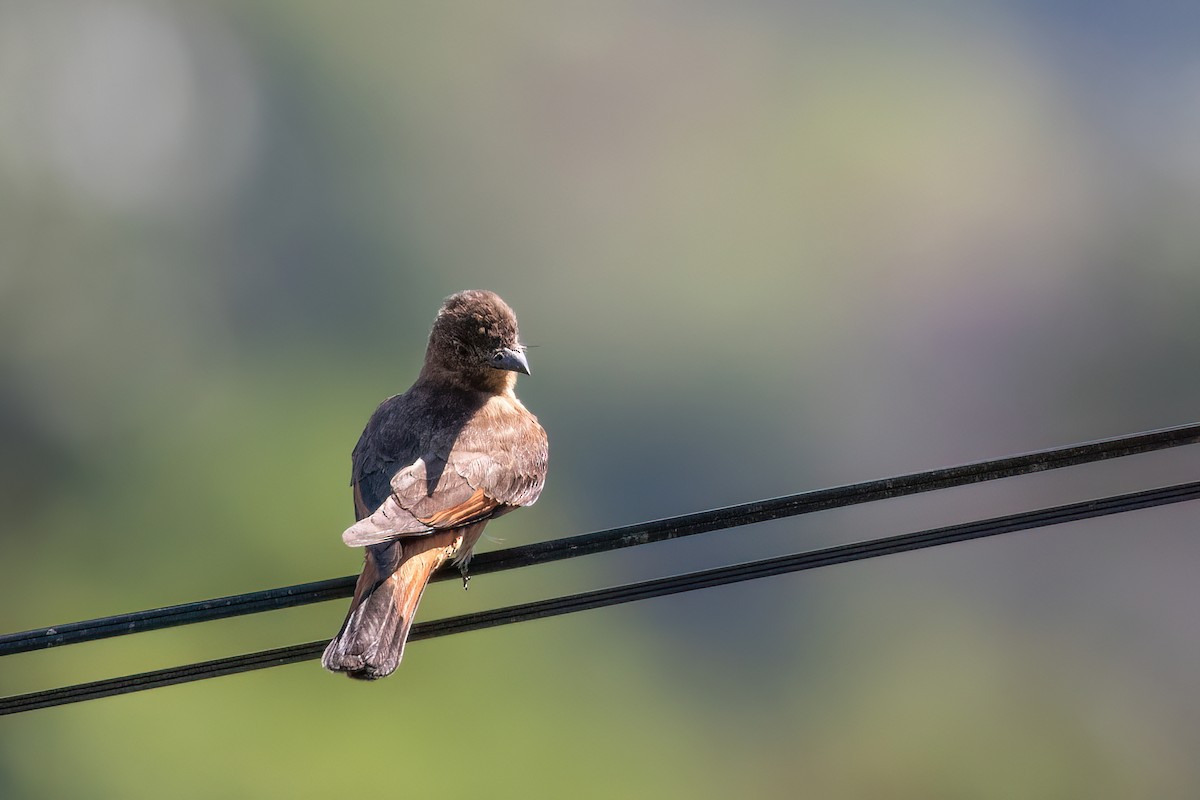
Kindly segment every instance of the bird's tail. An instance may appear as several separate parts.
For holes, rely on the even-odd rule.
[[[371,680],[389,675],[399,665],[421,596],[432,574],[449,559],[457,555],[463,542],[463,529],[458,529],[392,541],[367,548],[366,562],[357,584],[349,613],[339,633],[326,648],[322,657],[322,665],[330,671],[342,672],[353,678]]]

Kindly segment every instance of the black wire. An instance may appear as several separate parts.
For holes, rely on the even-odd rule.
[[[413,626],[410,642],[695,590],[1019,531],[1192,500],[1200,498],[1200,481],[1194,482],[850,544],[640,582],[421,623]],[[319,657],[327,642],[325,640],[67,687],[0,698],[0,716],[314,659]]]
[[[1200,422],[1186,425],[979,462],[785,496],[480,554],[472,560],[471,573],[480,575],[803,514],[1154,451],[1200,441]],[[0,656],[128,634],[296,606],[351,596],[357,576],[349,576],[7,634],[0,637]],[[457,578],[457,570],[444,569],[433,580]]]

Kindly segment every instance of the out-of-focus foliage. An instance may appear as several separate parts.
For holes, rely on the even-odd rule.
[[[534,369],[519,391],[551,433],[551,477],[541,504],[492,525],[490,548],[850,481],[1191,421],[1200,410],[1200,10],[1167,3],[385,3],[12,0],[0,8],[0,629],[8,631],[350,573],[360,561],[338,538],[349,517],[348,452],[375,403],[411,382],[439,299],[464,287],[494,288],[518,310]],[[395,677],[365,687],[332,677],[312,663],[0,719],[0,797],[253,797],[392,794],[511,797],[1182,797],[1200,783],[1198,511],[1186,505],[418,644]],[[1196,477],[1197,452],[1186,450],[767,525],[477,580],[466,595],[447,583],[429,590],[424,618]],[[330,636],[345,610],[342,602],[3,659],[0,693],[28,691]]]

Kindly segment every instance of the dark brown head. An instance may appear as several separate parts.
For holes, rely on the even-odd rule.
[[[468,388],[501,392],[515,385],[515,372],[529,374],[529,368],[518,334],[517,320],[511,308],[494,292],[468,289],[448,297],[439,311],[432,328],[422,373],[423,378],[448,382]]]

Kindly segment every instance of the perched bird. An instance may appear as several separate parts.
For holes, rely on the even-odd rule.
[[[465,578],[473,549],[489,520],[537,500],[544,485],[548,453],[546,432],[515,395],[516,373],[530,374],[513,310],[493,292],[469,290],[447,297],[433,324],[422,369],[410,390],[385,400],[372,415],[352,453],[352,487],[357,522],[342,534],[345,545],[366,547],[365,560],[344,625],[323,653],[322,664],[327,669],[361,679],[376,679],[390,674],[399,664],[421,595],[433,572],[452,559]]]

